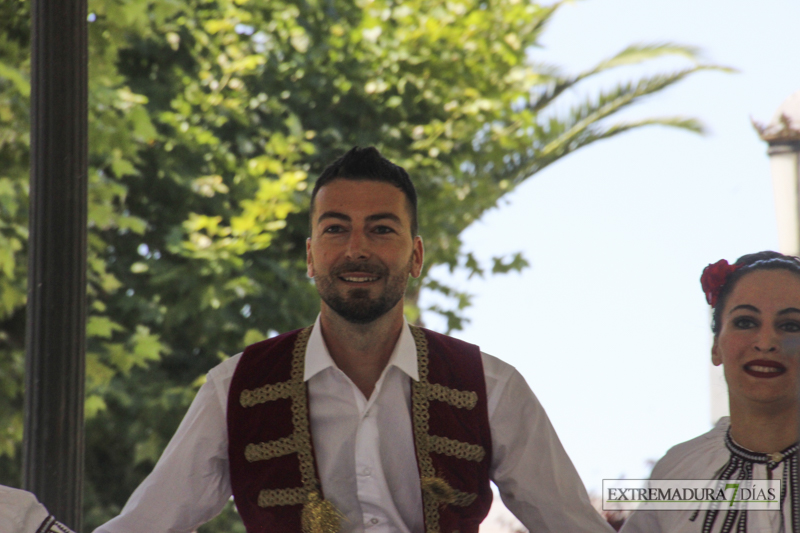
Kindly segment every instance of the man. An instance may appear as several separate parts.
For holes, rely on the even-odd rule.
[[[417,195],[406,171],[382,157],[375,148],[353,149],[326,169],[315,184],[311,205],[311,235],[307,242],[307,267],[323,302],[315,325],[258,343],[214,368],[152,473],[133,494],[120,515],[94,533],[133,533],[188,532],[215,516],[232,494],[249,532],[476,532],[491,504],[490,478],[497,484],[507,506],[531,531],[562,533],[611,531],[591,506],[583,486],[543,410],[522,377],[512,367],[466,343],[406,324],[403,314],[403,296],[409,276],[419,277],[423,262],[423,243],[416,231]]]

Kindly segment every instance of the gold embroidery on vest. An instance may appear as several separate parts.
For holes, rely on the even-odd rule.
[[[302,504],[306,502],[307,499],[305,490],[302,486],[297,488],[261,490],[258,499],[258,506],[265,507]]]
[[[301,513],[301,528],[304,533],[338,533],[339,529],[339,524],[342,516],[334,506],[328,501],[320,498],[319,493],[315,492],[308,493],[308,500],[304,506]]]
[[[245,390],[240,393],[240,404],[244,407],[249,407],[270,401],[279,399],[288,398],[296,394],[296,384],[291,381],[286,381],[273,384],[269,384],[259,388],[251,390]]]
[[[467,443],[445,437],[431,435],[428,439],[430,451],[462,459],[479,462],[483,460],[485,453],[484,449],[481,445]]]
[[[464,507],[471,505],[477,498],[477,494],[473,493],[465,493],[454,489],[456,493],[455,498],[451,505],[454,505]]]
[[[476,392],[468,391],[461,391],[438,384],[427,383],[426,392],[428,399],[445,402],[454,407],[463,408],[470,410],[476,406],[478,400],[478,396]]]
[[[304,367],[306,348],[313,326],[308,326],[297,335],[292,352],[291,372],[289,381],[264,386],[257,389],[243,391],[239,398],[243,408],[283,398],[291,398],[291,409],[294,432],[290,436],[260,444],[249,444],[245,450],[245,457],[249,461],[270,459],[297,452],[298,456],[302,486],[296,488],[263,490],[259,492],[258,505],[262,507],[303,504],[301,515],[301,526],[304,533],[338,533],[341,515],[329,501],[322,499],[321,490],[316,475],[310,435],[306,385],[304,381]]]
[[[421,478],[421,483],[422,491],[443,504],[448,504],[465,507],[469,505],[475,501],[477,494],[471,494],[460,491],[451,487],[444,479],[436,477],[430,478]]]
[[[290,454],[297,451],[297,444],[293,434],[290,436],[272,441],[255,444],[247,444],[245,451],[245,458],[250,462],[266,460]]]
[[[445,504],[465,506],[475,501],[477,494],[464,493],[453,488],[443,479],[436,476],[430,456],[430,452],[447,453],[439,450],[452,449],[453,453],[449,455],[472,460],[481,460],[470,458],[480,456],[482,460],[485,453],[484,447],[429,435],[430,399],[453,398],[450,393],[442,394],[442,390],[458,393],[457,397],[461,398],[474,394],[477,403],[477,393],[456,390],[427,382],[429,353],[427,339],[420,328],[411,325],[411,331],[414,338],[417,350],[419,381],[412,381],[412,421],[418,464],[421,476],[422,494],[426,533],[439,533],[439,506]],[[448,443],[454,443],[458,446],[448,447]]]

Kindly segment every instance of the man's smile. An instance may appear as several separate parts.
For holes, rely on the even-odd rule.
[[[386,268],[380,264],[348,261],[338,265],[332,269],[330,275],[334,278],[347,284],[357,284],[361,285],[368,284],[378,281],[386,277],[388,273]]]
[[[340,280],[347,282],[354,283],[366,283],[376,281],[381,277],[371,274],[346,274],[344,275],[338,276]]]

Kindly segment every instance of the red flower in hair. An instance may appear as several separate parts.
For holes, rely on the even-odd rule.
[[[713,264],[709,264],[703,271],[700,281],[708,303],[713,307],[715,307],[720,293],[731,274],[736,271],[739,267],[738,265],[731,265],[723,259]]]

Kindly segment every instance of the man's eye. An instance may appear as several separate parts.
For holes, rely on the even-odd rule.
[[[753,327],[756,325],[755,321],[750,318],[744,317],[734,319],[733,324],[737,329],[748,329]]]
[[[392,233],[395,231],[393,229],[387,226],[377,226],[372,230],[376,233],[381,234],[387,234]]]
[[[322,231],[325,233],[340,233],[344,231],[344,228],[340,225],[332,225],[327,227]]]

